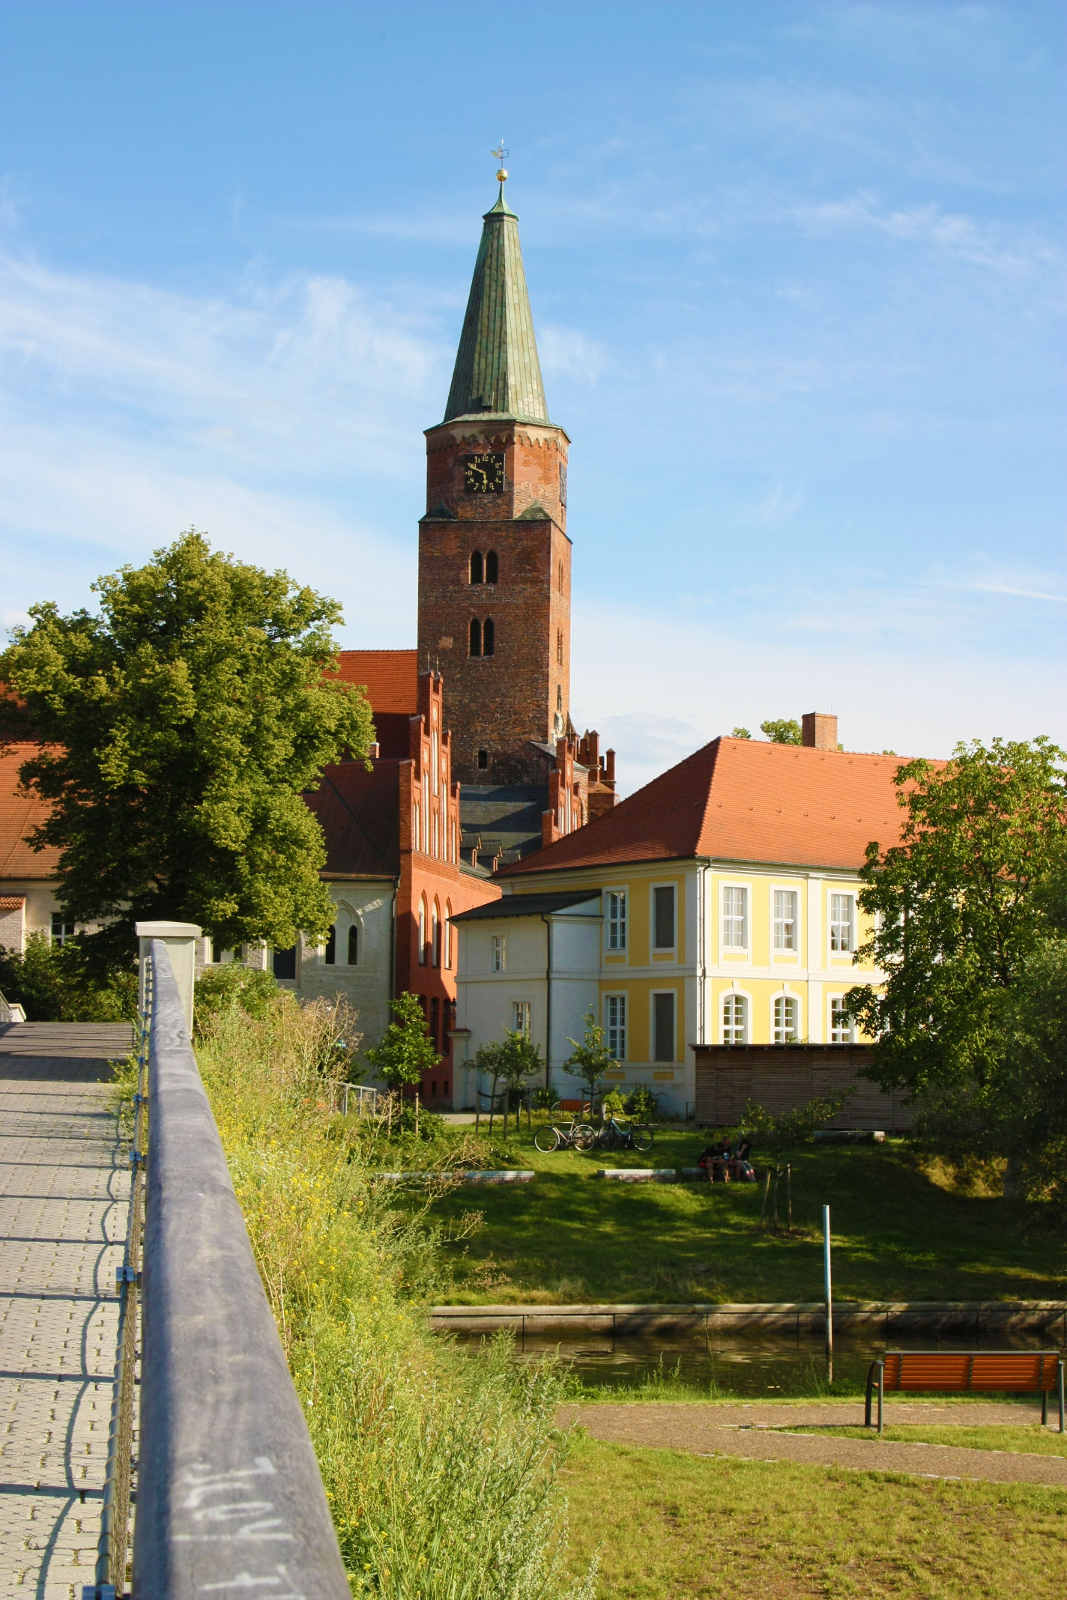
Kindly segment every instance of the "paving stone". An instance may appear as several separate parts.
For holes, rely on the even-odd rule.
[[[94,1581],[116,1362],[118,1316],[114,1274],[123,1259],[130,1187],[127,1141],[121,1140],[106,1060],[127,1050],[129,1033],[109,1026],[24,1024],[0,1031],[0,1384],[0,1594],[35,1596],[35,1600],[80,1600],[83,1586]]]

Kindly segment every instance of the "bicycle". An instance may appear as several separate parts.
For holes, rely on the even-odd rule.
[[[592,1148],[597,1135],[589,1124],[580,1123],[573,1116],[570,1123],[566,1128],[551,1124],[538,1127],[534,1134],[534,1145],[539,1152],[546,1153],[560,1149],[576,1148],[583,1151]]]
[[[648,1152],[653,1146],[653,1130],[649,1125],[635,1122],[621,1124],[613,1117],[609,1117],[594,1134],[594,1141],[600,1147],[608,1149],[631,1149],[641,1152]]]

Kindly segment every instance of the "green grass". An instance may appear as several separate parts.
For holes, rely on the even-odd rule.
[[[458,1188],[434,1200],[434,1215],[451,1229],[475,1212],[482,1218],[479,1231],[451,1245],[452,1297],[457,1303],[720,1302],[818,1300],[822,1293],[821,1206],[832,1205],[834,1286],[837,1300],[1054,1299],[1067,1296],[1067,1251],[1061,1238],[1025,1233],[1026,1213],[1014,1202],[951,1192],[926,1175],[906,1144],[811,1147],[793,1157],[794,1232],[766,1232],[760,1224],[761,1185],[626,1185],[595,1178],[600,1165],[692,1166],[704,1141],[698,1131],[676,1129],[658,1135],[652,1154],[563,1152],[541,1155],[525,1127],[494,1141],[494,1164],[534,1167],[538,1175],[530,1184],[480,1189]]]
[[[583,1437],[562,1474],[569,1496],[574,1568],[600,1551],[599,1600],[729,1600],[754,1594],[766,1600],[970,1600],[971,1595],[1026,1595],[1031,1600],[1060,1600],[1067,1539],[1067,1492],[1033,1486],[984,1485],[721,1458],[700,1459],[670,1451],[613,1445]]]
[[[892,1442],[925,1443],[975,1449],[1067,1457],[1067,1436],[1041,1426],[1036,1420],[1028,1426],[984,1426],[915,1424],[886,1426],[881,1437]],[[862,1426],[846,1425],[821,1426],[788,1428],[783,1431],[865,1439],[869,1441],[877,1436],[873,1430]]]

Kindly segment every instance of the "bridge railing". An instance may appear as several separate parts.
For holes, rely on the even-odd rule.
[[[142,1277],[142,1357],[132,1595],[148,1600],[255,1594],[286,1600],[339,1600],[350,1595],[312,1444],[263,1289],[187,1032],[186,1011],[165,945],[154,937],[149,943],[148,1105],[150,1114]]]

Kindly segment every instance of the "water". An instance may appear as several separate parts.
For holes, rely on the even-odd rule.
[[[676,1381],[692,1391],[734,1395],[742,1398],[807,1396],[830,1390],[821,1335],[771,1335],[729,1336],[698,1333],[687,1335],[613,1337],[588,1333],[575,1340],[530,1336],[515,1339],[515,1358],[524,1362],[558,1354],[586,1387],[632,1390],[660,1378]],[[1054,1347],[1054,1342],[1027,1335],[997,1334],[991,1337],[905,1336],[881,1340],[869,1333],[849,1336],[834,1334],[833,1391],[862,1389],[871,1361],[887,1348],[961,1350]],[[481,1340],[482,1334],[459,1335],[460,1342]]]

